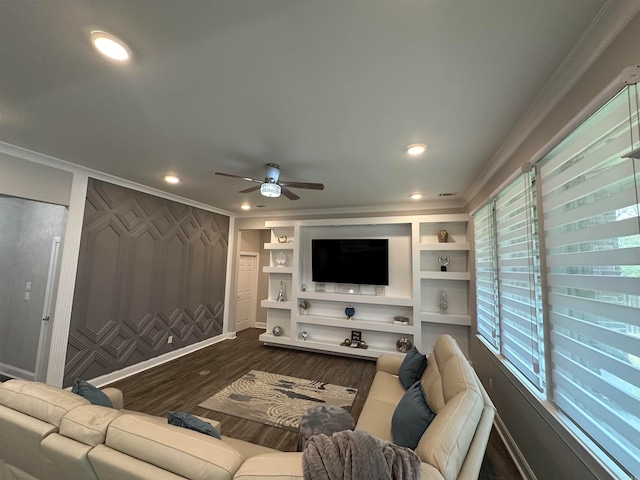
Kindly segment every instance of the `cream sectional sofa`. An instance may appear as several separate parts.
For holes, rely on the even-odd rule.
[[[168,480],[187,479],[290,480],[303,478],[301,453],[282,452],[223,436],[221,440],[167,424],[166,419],[122,409],[122,396],[117,389],[104,389],[114,404],[114,409],[92,405],[82,398],[65,390],[34,382],[11,380],[0,385],[0,480],[40,479],[53,480],[87,479],[92,480]],[[494,410],[490,400],[455,342],[449,336],[443,336],[437,342],[421,381],[431,407],[438,415],[424,434],[416,450],[422,461],[422,479],[477,478],[493,420]],[[378,370],[356,428],[391,441],[391,416],[405,392],[396,376],[401,360],[383,355],[378,361]]]

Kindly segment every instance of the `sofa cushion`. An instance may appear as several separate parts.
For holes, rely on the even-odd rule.
[[[359,417],[355,430],[365,431],[374,437],[393,442],[393,438],[391,430],[391,421],[396,405],[388,402],[375,399],[368,398]]]
[[[427,366],[427,360],[426,356],[420,353],[414,345],[406,355],[400,366],[398,375],[403,386],[407,389],[421,378]]]
[[[391,404],[395,407],[405,393],[406,390],[397,376],[382,371],[378,371],[375,376],[369,392],[367,396],[367,400],[372,399],[383,401]]]
[[[68,391],[41,383],[18,380],[10,380],[0,384],[0,404],[45,422],[59,427],[63,416],[76,407],[89,404],[89,401]]]
[[[200,419],[186,412],[173,412],[169,411],[167,415],[168,423],[175,426],[187,429],[219,439],[221,438],[219,433],[211,424]]]
[[[111,401],[108,396],[99,389],[88,382],[85,381],[78,378],[74,382],[71,392],[80,396],[88,400],[92,404],[112,408],[113,406]]]
[[[122,414],[109,425],[105,445],[112,449],[180,476],[195,480],[226,480],[231,479],[242,463],[244,458],[232,447],[220,440],[192,431],[167,424],[160,424],[156,421],[145,416]]]
[[[256,456],[244,462],[234,477],[234,480],[256,480],[260,479],[279,480],[301,480],[304,478],[302,466],[302,453],[290,452],[280,452]]]
[[[435,415],[428,406],[424,392],[420,381],[418,380],[408,389],[396,408],[392,417],[391,426],[393,440],[395,444],[413,449],[416,448],[424,432],[434,419]]]
[[[72,410],[62,418],[59,434],[64,436],[90,446],[95,446],[104,443],[106,436],[107,429],[111,422],[121,414],[119,410],[97,405],[83,405]]]

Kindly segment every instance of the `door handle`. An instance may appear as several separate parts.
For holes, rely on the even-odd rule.
[[[47,316],[43,318],[42,321],[46,321],[46,322],[50,321],[50,316]]]

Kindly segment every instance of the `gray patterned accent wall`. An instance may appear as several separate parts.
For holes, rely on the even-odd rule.
[[[109,373],[222,333],[226,266],[229,230],[229,217],[199,209],[93,179],[89,179],[74,300],[66,359],[64,385],[70,385],[76,377],[88,379]],[[174,343],[167,343],[171,335]]]

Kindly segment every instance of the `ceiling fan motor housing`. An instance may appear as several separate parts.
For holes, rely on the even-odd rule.
[[[278,183],[280,174],[279,164],[269,163],[266,166],[266,173],[265,182],[270,183]]]

